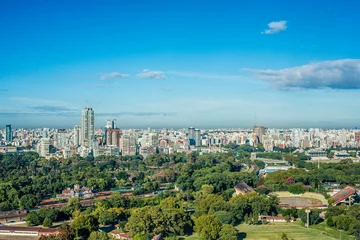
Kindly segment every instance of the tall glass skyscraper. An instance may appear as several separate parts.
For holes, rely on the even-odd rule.
[[[6,125],[6,141],[8,142],[12,142],[12,130],[11,125]]]
[[[93,143],[95,138],[94,119],[94,112],[92,108],[85,108],[82,110],[81,123],[81,145],[87,147],[93,147]]]

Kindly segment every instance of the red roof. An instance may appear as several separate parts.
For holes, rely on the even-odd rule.
[[[334,205],[336,205],[342,201],[355,194],[356,192],[356,188],[352,186],[347,186],[341,190],[332,197],[334,200],[333,206]]]

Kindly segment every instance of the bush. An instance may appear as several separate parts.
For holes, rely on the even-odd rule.
[[[305,191],[305,187],[304,189],[303,183],[295,183],[297,184],[293,184],[288,187],[288,191],[291,193],[296,194],[303,194]]]
[[[42,225],[44,226],[42,227],[51,227],[53,224],[52,220],[48,217],[47,216],[44,220]]]

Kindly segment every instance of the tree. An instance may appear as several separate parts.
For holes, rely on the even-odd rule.
[[[77,217],[76,217],[73,222],[72,225],[76,232],[77,237],[83,237],[87,238],[93,230],[94,231],[98,229],[98,223],[96,219],[91,215],[81,215]]]
[[[29,194],[25,195],[20,198],[19,205],[20,209],[31,209],[35,207],[38,202],[37,198],[32,194]]]
[[[304,189],[303,183],[295,183],[297,184],[293,184],[288,187],[288,191],[291,193],[296,194],[303,194],[305,191],[305,187]]]
[[[42,225],[44,226],[42,227],[51,227],[53,224],[52,220],[48,217],[47,216],[44,220]]]
[[[59,230],[59,234],[57,236],[58,240],[71,240],[75,238],[75,232],[74,228],[71,225],[63,224],[57,229]]]
[[[111,224],[111,223],[115,223],[117,217],[115,213],[107,211],[102,211],[104,212],[100,213],[99,220],[100,223],[104,225]]]
[[[27,214],[26,219],[25,219],[28,226],[36,226],[41,224],[41,222],[40,218],[36,212],[31,212]]]
[[[150,239],[150,235],[146,234],[136,234],[133,238],[133,240],[149,240]]]
[[[202,215],[202,216],[196,219],[195,222],[195,230],[203,240],[215,240],[219,238],[219,234],[222,228],[221,222],[213,215]]]
[[[237,240],[238,238],[237,233],[238,235],[238,232],[234,226],[228,224],[224,224],[226,225],[223,225],[221,230],[219,234],[220,237],[219,240]]]
[[[89,236],[88,240],[111,240],[111,239],[108,235],[107,233],[101,232],[91,232],[90,236]]]
[[[231,212],[225,211],[217,211],[219,212],[215,212],[214,214],[217,218],[218,219],[219,219],[222,224],[233,224],[235,222],[235,218],[233,214]]]
[[[289,238],[288,238],[286,233],[282,233],[281,236],[281,240],[289,240]]]
[[[53,221],[55,221],[57,218],[58,214],[58,210],[53,208],[42,208],[38,210],[37,213],[42,220],[46,219],[44,218],[49,218]]]

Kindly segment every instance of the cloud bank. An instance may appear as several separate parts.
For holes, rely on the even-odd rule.
[[[137,74],[136,76],[142,78],[158,79],[159,80],[167,78],[165,77],[165,73],[160,71],[151,71],[147,69],[144,69],[142,72]]]
[[[292,89],[296,88],[305,89],[321,89],[325,88],[330,89],[360,89],[360,59],[342,59],[340,60],[318,62],[296,67],[279,70],[265,70],[243,69],[252,73],[259,79],[267,81],[274,87],[278,89]]]
[[[103,80],[101,81],[105,80],[117,78],[124,78],[129,77],[129,74],[124,74],[116,72],[111,72],[113,73],[107,73],[103,74],[100,76],[100,80]]]
[[[269,23],[268,25],[269,29],[267,29],[261,33],[266,34],[274,34],[278,33],[287,29],[287,21],[283,20],[279,21],[274,21]]]

